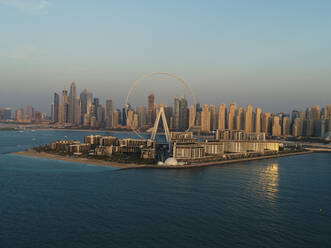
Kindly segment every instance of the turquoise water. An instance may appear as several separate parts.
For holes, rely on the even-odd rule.
[[[27,132],[22,133],[10,131],[0,132],[0,247],[241,247],[331,247],[331,154],[313,154],[260,161],[185,170],[166,170],[148,169],[126,170],[120,171],[114,168],[19,156],[8,153],[57,140],[66,136],[70,139],[81,139],[85,135],[96,132],[45,131]],[[117,133],[111,135],[126,136],[127,134]]]

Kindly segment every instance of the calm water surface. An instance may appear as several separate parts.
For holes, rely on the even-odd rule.
[[[141,169],[120,171],[114,168],[19,156],[8,153],[57,140],[66,136],[70,139],[79,139],[92,132],[44,131],[33,132],[0,132],[0,247],[145,247],[312,247],[331,247],[331,154],[315,154],[211,167],[202,169],[174,170]],[[117,133],[116,135],[124,137],[126,134]]]

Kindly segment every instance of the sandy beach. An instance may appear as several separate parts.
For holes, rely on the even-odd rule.
[[[90,164],[102,166],[110,166],[120,168],[136,168],[148,166],[147,164],[130,164],[114,162],[95,159],[86,158],[74,157],[65,156],[43,152],[38,152],[34,150],[30,149],[30,150],[15,152],[13,154],[32,157],[43,158],[56,160],[60,160],[70,162],[81,163],[86,164]]]
[[[208,162],[194,163],[188,165],[166,166],[160,166],[148,164],[121,163],[87,158],[72,157],[53,154],[48,153],[44,152],[37,152],[31,149],[29,150],[14,152],[13,154],[25,156],[43,158],[78,163],[90,164],[102,166],[108,166],[115,167],[121,169],[128,169],[147,168],[170,169],[177,169],[194,168],[220,165],[225,164],[245,162],[249,161],[276,158],[288,156],[293,156],[307,154],[313,153],[310,151],[298,152],[292,153],[272,155],[263,156],[251,158],[236,159],[228,160],[212,161]]]

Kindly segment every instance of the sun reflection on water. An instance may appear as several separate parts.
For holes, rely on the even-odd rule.
[[[273,201],[274,201],[277,196],[277,195],[279,188],[279,165],[278,163],[274,163],[269,165],[261,172],[260,176],[260,182],[259,182],[262,188],[263,194],[268,200]]]

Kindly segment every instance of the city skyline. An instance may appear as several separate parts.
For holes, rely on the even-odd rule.
[[[259,1],[239,1],[233,4],[223,1],[208,1],[208,4],[188,1],[169,1],[162,3],[141,1],[141,3],[100,1],[98,5],[87,2],[55,1],[21,0],[14,1],[0,0],[0,14],[5,21],[1,23],[2,37],[0,44],[0,70],[1,78],[0,107],[12,106],[16,108],[24,104],[44,107],[49,101],[49,94],[59,88],[64,88],[70,81],[75,81],[83,88],[91,88],[103,101],[111,95],[115,102],[121,104],[131,84],[142,74],[152,71],[168,71],[179,74],[190,83],[200,102],[217,105],[219,101],[229,104],[234,101],[243,106],[249,104],[262,106],[266,111],[275,112],[306,108],[310,105],[327,105],[331,89],[329,69],[331,65],[330,52],[331,37],[328,30],[331,19],[328,10],[331,6],[328,1],[277,1],[277,3],[267,3]],[[160,90],[168,90],[163,85],[159,84]],[[97,14],[98,18],[89,18]],[[43,112],[50,111],[45,108]]]
[[[58,128],[72,127],[110,130],[116,129],[123,130],[137,129],[148,132],[152,128],[159,113],[163,112],[167,125],[171,131],[181,131],[190,130],[194,132],[209,134],[216,131],[225,132],[224,136],[229,131],[243,132],[249,134],[255,133],[258,135],[263,133],[269,137],[312,137],[329,138],[331,131],[331,103],[324,106],[314,105],[304,110],[293,110],[289,113],[283,112],[276,113],[265,111],[259,106],[253,106],[249,104],[245,106],[241,106],[234,102],[228,105],[222,102],[217,105],[201,103],[189,104],[185,96],[180,97],[174,96],[172,104],[165,105],[157,99],[153,92],[147,96],[143,105],[133,105],[129,102],[127,107],[116,108],[114,100],[110,98],[103,102],[95,95],[86,89],[79,93],[76,83],[72,82],[68,91],[65,87],[61,93],[55,92],[52,100],[50,117],[28,105],[26,109],[22,108],[17,109],[12,117],[11,109],[0,108],[0,120],[5,121],[14,117],[17,123],[51,124]]]

